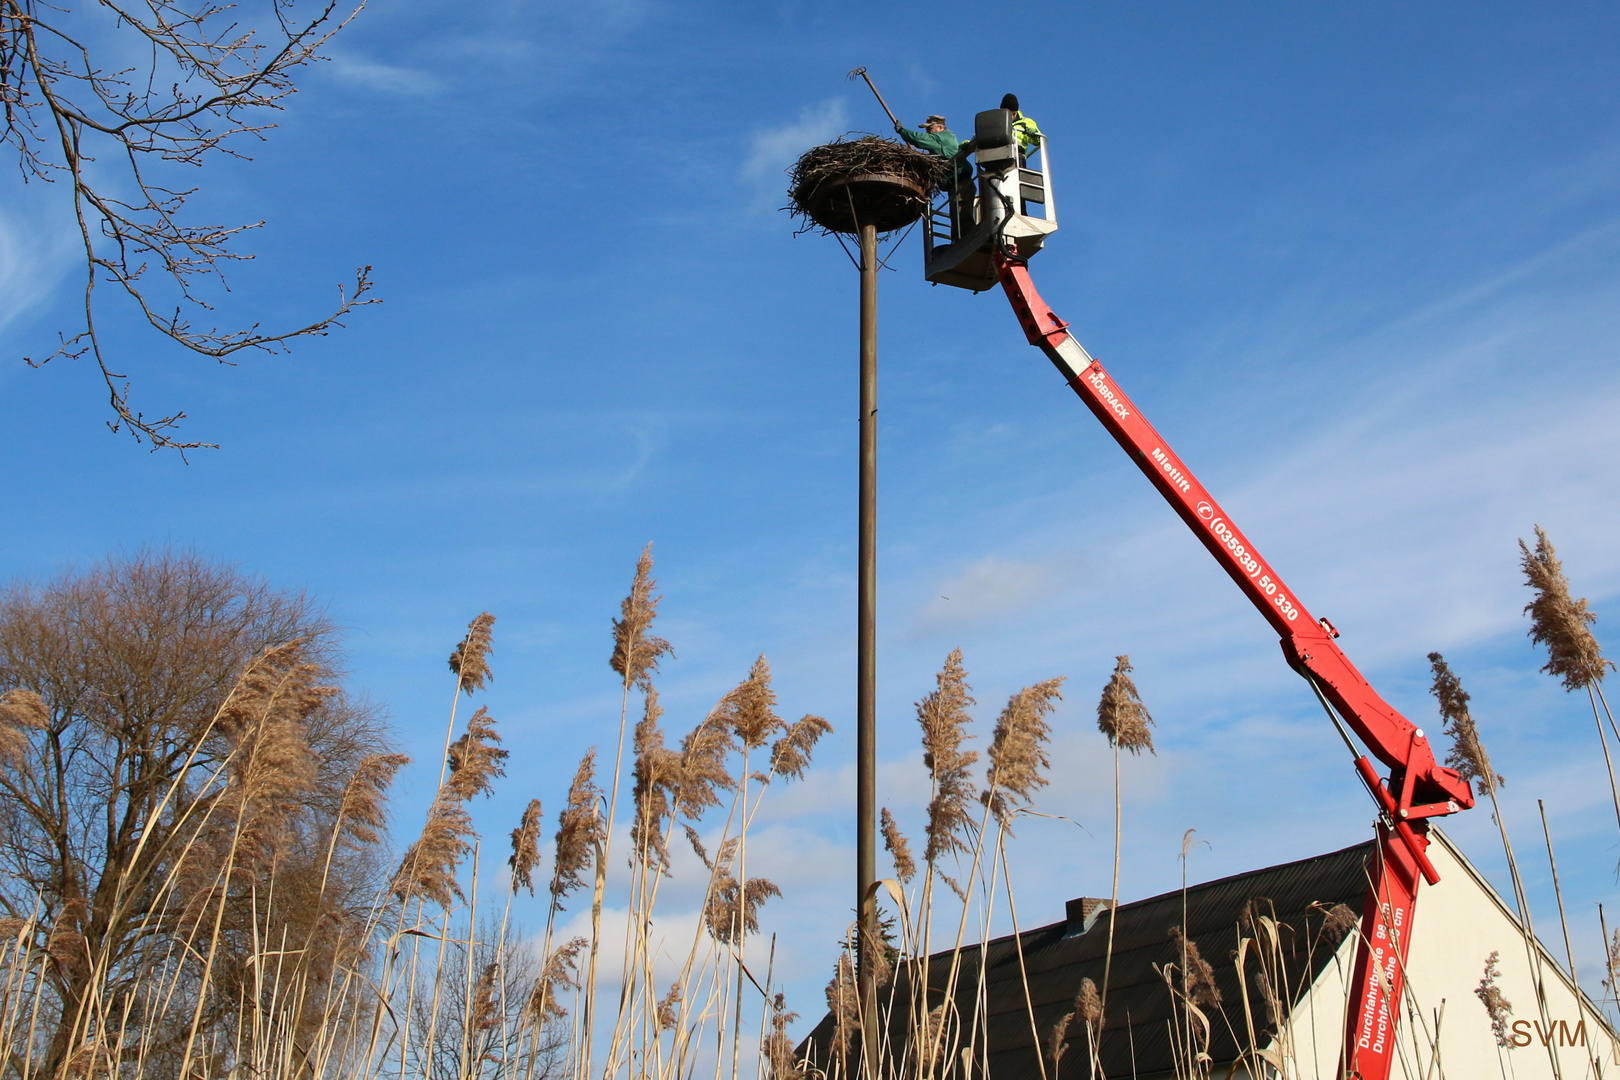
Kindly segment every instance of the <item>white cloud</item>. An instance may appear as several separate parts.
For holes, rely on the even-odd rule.
[[[0,306],[0,331],[49,297],[74,265],[74,234],[66,228],[55,228],[47,200],[40,195],[27,200],[31,213],[23,216],[0,208],[0,297],[6,298]]]
[[[925,603],[918,617],[918,629],[931,631],[952,628],[969,623],[1006,619],[1047,602],[1055,596],[1071,590],[1080,578],[1081,568],[1074,559],[1055,559],[1044,561],[1024,561],[990,555],[975,561],[939,585],[933,599]]]
[[[744,175],[752,180],[759,181],[768,179],[773,187],[778,185],[778,174],[792,164],[805,150],[835,138],[847,129],[846,109],[844,98],[834,98],[803,110],[796,122],[755,132],[749,158],[744,167]]]
[[[420,68],[387,64],[354,54],[340,51],[333,51],[330,57],[331,68],[339,77],[378,92],[411,95],[421,95],[438,91],[441,87],[441,81]]]

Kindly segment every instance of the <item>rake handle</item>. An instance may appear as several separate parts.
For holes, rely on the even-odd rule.
[[[851,78],[857,75],[864,80],[893,124],[897,129],[902,126],[870,78],[865,67],[859,67],[849,74]]]

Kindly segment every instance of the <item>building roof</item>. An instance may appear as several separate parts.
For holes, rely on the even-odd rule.
[[[1279,995],[1289,1004],[1332,962],[1344,934],[1324,930],[1327,911],[1343,903],[1359,918],[1368,885],[1366,861],[1374,846],[1367,842],[1315,857],[1223,878],[1120,906],[1115,921],[1112,968],[1099,1060],[1103,1076],[1147,1076],[1172,1070],[1177,1056],[1170,1029],[1178,1013],[1162,973],[1167,964],[1181,968],[1181,948],[1171,931],[1182,926],[1212,969],[1222,1004],[1206,1009],[1212,1028],[1208,1052],[1216,1063],[1232,1061],[1249,1041],[1235,954],[1246,908],[1276,920],[1287,988]],[[1053,1077],[1047,1048],[1054,1026],[1072,1010],[1083,978],[1102,986],[1111,914],[1105,909],[1086,919],[1095,902],[1070,901],[1069,919],[989,942],[985,975],[989,1074],[997,1080],[1041,1080],[1043,1059],[1048,1080],[1081,1080],[1088,1075],[1085,1026],[1077,1019],[1071,1024],[1058,1075]],[[963,948],[954,998],[966,1031],[976,1027],[980,948]],[[904,1044],[908,976],[921,977],[920,965],[901,965],[891,990],[880,995],[893,1004],[890,1034],[894,1046]],[[1266,1043],[1262,1030],[1272,1030],[1253,952],[1246,967],[1250,1007],[1259,1045]],[[949,951],[930,957],[927,979],[930,1008],[944,1000],[950,963]],[[817,1026],[800,1050],[823,1064],[834,1032],[831,1014]]]

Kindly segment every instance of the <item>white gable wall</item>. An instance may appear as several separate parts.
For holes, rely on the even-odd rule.
[[[1496,893],[1438,830],[1429,853],[1442,879],[1439,884],[1421,889],[1415,912],[1396,1077],[1411,1080],[1553,1080],[1550,1051],[1556,1047],[1562,1080],[1620,1077],[1620,1064],[1614,1032],[1594,1014],[1589,1002],[1572,987],[1550,955],[1538,948],[1554,1034],[1544,1048],[1531,970],[1518,922]],[[1295,1010],[1291,1029],[1268,1054],[1291,1080],[1337,1080],[1338,1050],[1343,1037],[1347,983],[1354,958],[1355,934],[1346,938],[1335,960]],[[1497,1048],[1485,1009],[1474,992],[1482,977],[1487,956],[1498,951],[1498,986],[1512,1006],[1512,1017],[1531,1044],[1507,1049]],[[1430,1072],[1435,1014],[1444,1000],[1437,1068]],[[1572,1042],[1583,1020],[1585,1046],[1559,1046],[1566,1029]],[[1413,1010],[1421,1011],[1422,1031]]]

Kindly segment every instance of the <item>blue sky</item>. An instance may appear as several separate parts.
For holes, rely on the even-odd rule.
[[[764,651],[788,713],[825,714],[837,729],[809,781],[779,798],[750,860],[785,888],[767,922],[785,941],[780,969],[799,1010],[813,1015],[851,893],[856,276],[831,239],[791,235],[782,171],[802,149],[850,129],[884,130],[883,114],[847,70],[863,63],[907,122],[941,111],[960,129],[1011,89],[1048,133],[1062,227],[1031,267],[1044,295],[1118,379],[1390,701],[1432,728],[1424,653],[1444,650],[1472,693],[1547,939],[1558,942],[1534,800],[1546,800],[1587,985],[1597,969],[1596,902],[1616,903],[1620,846],[1585,703],[1558,690],[1525,637],[1515,540],[1544,525],[1609,641],[1620,618],[1620,373],[1620,15],[1611,5],[1158,3],[1126,5],[503,3],[444,5],[395,0],[365,11],[246,162],[209,167],[199,216],[265,222],[222,310],[287,323],[324,305],[356,264],[372,264],[382,299],[331,337],[223,369],[124,332],[115,355],[148,412],[185,408],[192,434],[224,445],[184,463],[106,433],[97,381],[83,364],[25,368],[71,315],[76,275],[58,192],[10,183],[0,204],[0,334],[7,575],[33,576],[150,543],[193,547],[321,598],[348,631],[353,683],[386,705],[420,767],[399,793],[403,836],[429,793],[450,685],[443,658],[479,610],[499,615],[491,705],[513,754],[509,780],[477,819],[500,838],[532,795],[555,809],[577,756],[618,722],[608,625],[643,543],[655,542],[665,633],[678,650],[660,683],[672,728],[685,729]],[[926,286],[913,236],[881,282],[881,798],[917,833],[924,787],[911,709],[950,648],[963,647],[986,727],[1008,693],[1037,678],[1069,676],[1043,810],[1081,821],[1027,824],[1013,855],[1025,921],[1060,919],[1065,897],[1106,892],[1111,793],[1091,710],[1117,652],[1132,656],[1160,752],[1127,768],[1127,898],[1172,887],[1183,830],[1199,830],[1191,876],[1211,877],[1355,843],[1373,816],[1336,738],[1262,623],[1021,334],[1002,298]],[[1506,891],[1489,816],[1475,810],[1448,829]]]

